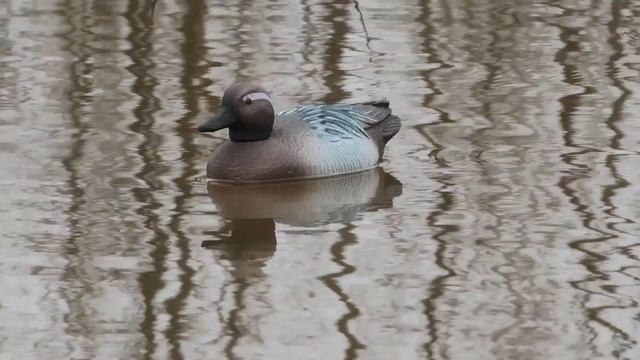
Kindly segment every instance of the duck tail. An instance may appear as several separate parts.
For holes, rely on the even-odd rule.
[[[400,119],[396,116],[391,114],[390,104],[389,100],[385,99],[381,99],[363,103],[366,105],[374,106],[375,107],[389,109],[389,115],[379,124],[383,126],[380,134],[385,145],[400,129],[401,125]]]
[[[376,100],[363,103],[363,105],[368,105],[383,108],[390,108],[390,102],[386,99],[379,99],[381,100]]]
[[[399,131],[401,127],[401,123],[400,118],[394,115],[389,115],[384,121],[384,128],[382,131],[382,138],[385,144]]]

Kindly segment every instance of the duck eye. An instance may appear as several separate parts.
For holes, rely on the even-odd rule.
[[[253,101],[264,100],[269,101],[267,102],[271,103],[271,99],[270,98],[266,93],[262,92],[254,92],[247,94],[240,99],[245,103],[243,104],[249,105],[253,103]]]

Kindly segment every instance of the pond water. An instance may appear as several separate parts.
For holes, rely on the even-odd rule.
[[[577,359],[640,359],[640,47],[640,3],[632,1],[401,0],[299,1],[159,0],[152,15],[149,0],[0,0],[0,342],[1,359]],[[227,134],[202,135],[195,130],[203,118],[217,110],[224,88],[243,76],[254,78],[270,91],[279,111],[300,104],[362,101],[386,97],[404,126],[389,144],[381,168],[350,176],[295,184],[238,188],[202,182],[206,158]]]

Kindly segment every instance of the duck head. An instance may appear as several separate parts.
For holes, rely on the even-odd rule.
[[[263,88],[252,83],[235,83],[224,92],[221,109],[214,117],[206,121],[197,128],[201,132],[214,132],[224,128],[229,128],[229,136],[231,141],[256,141],[268,139],[271,134],[275,117],[274,110],[270,97]]]

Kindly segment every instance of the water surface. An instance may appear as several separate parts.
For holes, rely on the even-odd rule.
[[[363,1],[158,1],[152,17],[149,0],[0,0],[0,284],[0,359],[200,359],[639,359],[640,243],[640,7],[633,1]],[[281,187],[260,187],[239,191],[200,182],[207,156],[227,135],[201,135],[195,129],[204,116],[216,110],[225,87],[242,77],[255,77],[270,91],[279,111],[301,103],[351,102],[386,97],[403,121],[402,131],[390,142],[382,168],[352,176]]]

